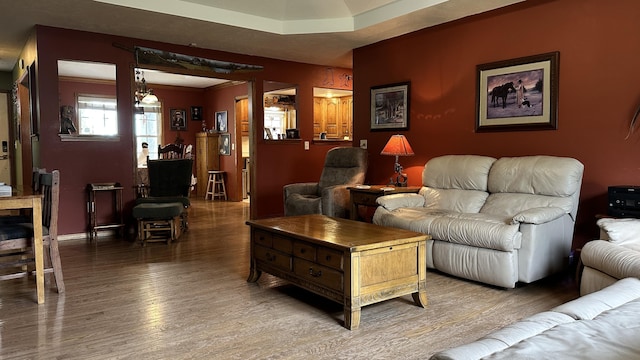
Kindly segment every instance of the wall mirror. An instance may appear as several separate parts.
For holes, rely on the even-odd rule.
[[[314,111],[314,139],[323,140],[351,140],[352,136],[353,98],[351,90],[344,90],[314,87],[313,91],[314,101],[313,105]]]
[[[296,109],[296,93],[297,85],[271,81],[265,81],[263,98],[264,104],[264,138],[273,140],[284,139],[295,139],[300,137],[297,130]]]
[[[116,64],[69,60],[58,60],[58,84],[60,107],[60,125],[59,134],[63,141],[118,140],[118,129],[116,83]]]

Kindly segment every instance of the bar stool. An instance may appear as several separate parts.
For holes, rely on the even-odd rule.
[[[217,197],[224,198],[224,200],[227,200],[226,187],[225,189],[224,177],[225,171],[209,170],[208,173],[208,181],[207,188],[205,196],[205,201],[211,195],[210,199],[213,200]]]

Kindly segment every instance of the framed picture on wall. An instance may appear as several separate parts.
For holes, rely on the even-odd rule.
[[[228,156],[232,154],[230,150],[231,146],[230,138],[230,134],[226,133],[227,134],[220,134],[219,141],[219,154]]]
[[[201,106],[191,106],[191,120],[194,121],[202,121],[202,111],[203,111]]]
[[[183,109],[171,109],[170,112],[171,126],[171,130],[178,131],[186,130],[187,129],[186,118],[186,111]]]
[[[407,130],[409,126],[409,82],[400,83],[373,87],[371,89],[370,111],[371,117],[371,121],[370,130]]]
[[[217,132],[226,132],[228,123],[227,122],[227,111],[220,111],[215,113],[216,124],[215,124]]]
[[[477,70],[477,109],[476,132],[493,131],[538,130],[557,129],[558,73],[558,64],[559,52],[552,52],[543,54],[478,65]]]

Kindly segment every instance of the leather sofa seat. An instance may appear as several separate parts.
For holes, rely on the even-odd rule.
[[[430,360],[521,359],[636,359],[640,358],[640,326],[640,279],[628,278],[619,281],[601,290],[576,299],[544,312],[539,313],[498,330],[470,343],[439,352],[431,356]]]

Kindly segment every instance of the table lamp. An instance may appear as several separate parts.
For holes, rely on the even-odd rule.
[[[395,159],[394,170],[396,174],[395,179],[390,177],[390,185],[394,185],[399,187],[403,187],[407,186],[407,180],[408,178],[406,174],[402,173],[403,167],[399,163],[399,156],[410,156],[415,155],[405,136],[399,134],[397,135],[392,135],[381,152],[381,155],[394,155]]]

